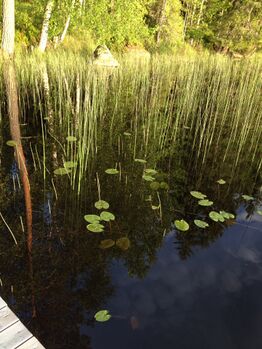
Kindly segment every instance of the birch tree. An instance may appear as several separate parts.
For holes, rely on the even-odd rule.
[[[3,50],[4,54],[11,55],[14,53],[14,49],[15,45],[14,43],[15,37],[15,5],[14,0],[3,0],[2,5],[3,24],[2,37],[2,42],[1,46]]]
[[[48,40],[48,36],[50,20],[51,17],[54,4],[54,0],[49,0],[47,3],[45,10],[43,22],[42,27],[41,35],[39,45],[38,47],[41,52],[44,52],[46,48]]]
[[[72,2],[70,12],[68,16],[62,33],[59,39],[59,43],[62,43],[64,40],[70,24],[71,18],[71,12],[74,8],[75,4],[75,0],[72,0]]]

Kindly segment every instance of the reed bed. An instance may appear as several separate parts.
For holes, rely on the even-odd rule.
[[[250,162],[257,162],[257,167],[261,169],[262,112],[261,86],[262,66],[261,61],[234,61],[218,55],[199,57],[184,57],[154,56],[149,60],[145,60],[120,58],[120,68],[114,70],[106,68],[94,68],[89,60],[78,54],[58,53],[49,53],[44,56],[34,54],[24,57],[16,57],[16,68],[21,116],[21,122],[34,122],[38,125],[41,139],[44,170],[48,159],[53,158],[54,168],[61,158],[77,162],[78,166],[71,177],[71,183],[80,192],[82,180],[87,174],[91,159],[95,158],[105,144],[109,147],[120,149],[126,134],[132,140],[130,150],[132,158],[160,158],[181,150],[181,147],[191,155],[190,161],[195,161],[201,168],[210,157],[215,161],[231,162],[233,172],[243,155],[248,153]],[[4,86],[0,82],[1,110],[4,111]],[[52,138],[54,145],[51,150],[47,145],[46,138]],[[66,141],[66,136],[74,136],[78,141],[71,143]],[[3,111],[0,115],[0,124],[3,117]]]

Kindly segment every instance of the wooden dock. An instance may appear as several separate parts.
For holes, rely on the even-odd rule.
[[[21,322],[13,312],[9,308],[0,296],[0,349],[45,349],[40,343]]]

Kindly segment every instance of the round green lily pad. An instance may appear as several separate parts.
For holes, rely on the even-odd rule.
[[[198,201],[198,204],[202,206],[206,206],[207,207],[213,205],[213,201],[211,201],[207,199],[203,199],[203,200]]]
[[[150,175],[148,175],[144,174],[142,178],[146,181],[152,182],[156,179]]]
[[[190,191],[190,194],[194,197],[201,200],[206,198],[206,195],[198,191]]]
[[[100,243],[99,247],[102,249],[107,249],[115,245],[115,241],[111,239],[104,239],[106,240],[102,240]]]
[[[9,140],[5,143],[9,146],[12,147],[16,147],[17,145],[17,143],[13,140]]]
[[[71,173],[71,169],[67,169],[67,168],[62,167],[57,169],[54,171],[55,176],[56,175],[65,175]]]
[[[106,221],[108,222],[112,220],[112,221],[116,219],[115,218],[114,214],[110,213],[112,212],[103,211],[102,213],[101,211],[100,218],[101,220]]]
[[[186,221],[182,219],[183,220],[176,220],[175,223],[175,227],[179,230],[184,232],[188,230],[189,230],[189,225]]]
[[[95,320],[99,322],[104,322],[108,321],[111,317],[111,315],[110,315],[108,310],[101,310],[97,312],[94,316]]]
[[[227,182],[223,179],[219,179],[218,181],[217,179],[217,183],[221,185],[227,184],[225,183]]]
[[[87,229],[92,232],[97,233],[103,232],[104,228],[105,227],[101,224],[97,223],[92,223],[88,225],[87,224]]]
[[[110,169],[105,170],[105,173],[112,175],[118,174],[120,172],[118,170],[113,168],[108,168]]]
[[[218,222],[218,221],[223,222],[225,221],[225,218],[219,213],[215,211],[211,211],[209,214],[209,216],[213,221]]]
[[[133,161],[138,162],[144,164],[148,162],[144,159],[138,159],[138,158]]]
[[[71,161],[66,161],[68,162],[64,162],[64,167],[67,169],[73,168],[77,166],[77,162]]]
[[[202,220],[196,220],[198,219],[194,220],[194,223],[197,227],[205,229],[203,228],[205,228],[209,226],[210,225],[206,222]]]
[[[144,172],[146,175],[150,175],[153,176],[157,174],[157,171],[154,169],[152,169],[148,168],[150,169],[145,169]]]
[[[150,188],[153,190],[158,190],[160,187],[160,183],[156,181],[154,181],[150,183]]]
[[[105,210],[109,208],[109,203],[103,200],[100,200],[95,203],[95,207],[100,210],[102,209],[106,209]]]
[[[100,216],[92,214],[87,214],[89,215],[85,215],[84,218],[87,222],[92,223],[99,223],[100,219],[101,220]]]
[[[242,198],[247,201],[250,201],[256,199],[252,196],[246,195],[242,195]]]
[[[131,243],[129,239],[127,237],[123,237],[118,239],[117,238],[116,244],[120,249],[125,250],[129,249]]]

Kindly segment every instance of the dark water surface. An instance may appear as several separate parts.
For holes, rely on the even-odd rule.
[[[33,108],[24,112],[20,125],[32,200],[32,252],[28,240],[29,227],[26,218],[25,193],[13,148],[5,144],[11,138],[8,121],[2,110],[0,153],[0,212],[18,241],[16,246],[4,221],[0,218],[0,294],[37,338],[49,349],[134,349],[189,349],[193,348],[210,349],[262,349],[262,215],[261,142],[253,144],[251,138],[239,143],[244,122],[224,127],[220,138],[216,138],[222,127],[217,125],[211,138],[207,127],[207,139],[196,137],[194,123],[181,125],[182,133],[175,139],[168,134],[175,128],[171,119],[169,127],[158,136],[158,125],[131,119],[130,111],[112,124],[109,118],[98,118],[93,151],[81,153],[89,145],[65,141],[68,135],[79,137],[78,131],[82,126],[65,120],[49,125],[43,115],[51,117],[57,112],[55,101],[45,102],[43,111],[36,102]],[[110,223],[104,222],[104,233],[92,233],[87,230],[84,214],[100,214],[94,206],[99,197],[110,204],[109,210],[117,218]],[[129,238],[130,246],[126,251],[116,246],[104,250],[99,247],[103,239],[116,240],[123,237]],[[223,210],[234,214],[236,218],[219,222],[212,221],[208,215],[211,210]],[[192,190],[204,192],[213,203],[211,207],[198,206],[198,200],[189,195]],[[68,175],[60,176],[54,174],[54,170],[62,166],[64,161],[77,161],[77,166]],[[158,171],[153,176],[158,183],[166,183],[159,189],[143,178],[144,170],[149,168]],[[112,316],[108,322],[100,323],[95,321],[94,314],[101,309],[107,309]],[[187,232],[179,232],[174,225],[174,220],[185,219],[191,227]],[[207,229],[196,228],[193,219],[204,219],[209,225]],[[33,98],[29,93],[20,103],[20,109]],[[115,167],[120,171],[115,175],[105,174],[106,169]],[[88,132],[80,139],[89,139],[94,136],[89,125]],[[244,121],[248,128],[261,133],[254,124]],[[110,104],[104,113],[111,115],[113,108]],[[60,112],[69,112],[64,101]],[[216,183],[221,177],[227,182],[222,185]],[[242,194],[253,196],[249,200],[243,199]],[[135,158],[148,160],[145,165]],[[159,137],[164,135],[165,142],[161,143]]]

